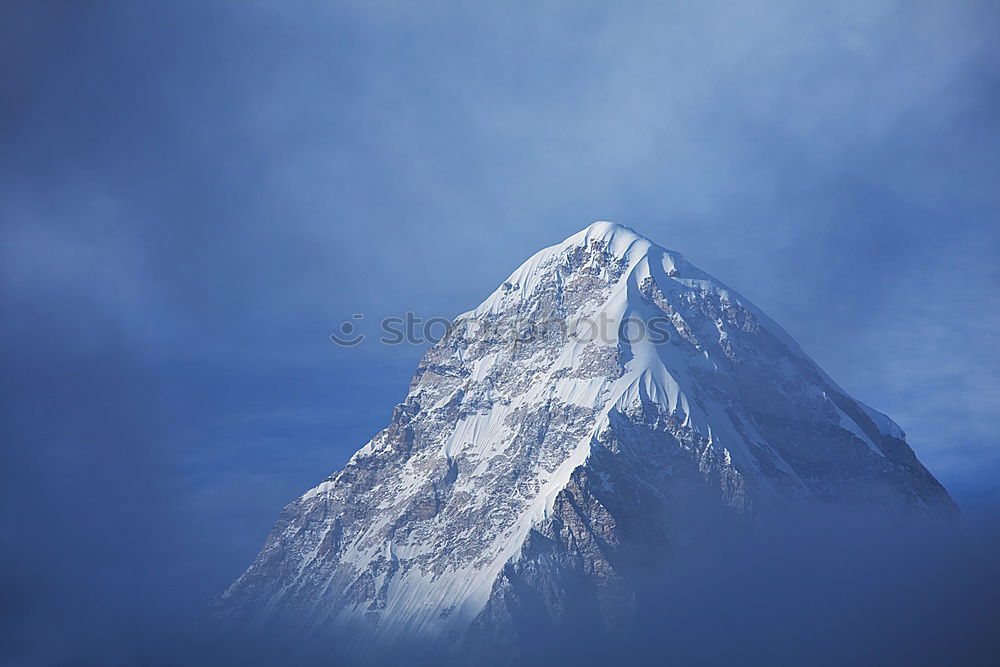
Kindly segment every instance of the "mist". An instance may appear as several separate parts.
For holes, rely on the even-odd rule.
[[[768,545],[738,544],[699,563],[681,563],[625,650],[653,660],[668,653],[713,665],[730,660],[739,648],[780,661],[854,661],[855,653],[916,662],[949,650],[954,662],[981,659],[995,620],[1000,465],[995,407],[1000,403],[1000,224],[998,4],[988,1],[754,2],[523,3],[405,2],[9,2],[0,27],[0,374],[1,660],[19,665],[195,663],[205,655],[283,658],[231,638],[205,643],[198,630],[206,607],[252,560],[281,507],[334,471],[387,423],[424,350],[416,345],[335,347],[327,335],[360,312],[368,332],[385,315],[453,316],[477,305],[526,257],[601,218],[630,225],[740,290],[783,325],[841,386],[903,425],[913,449],[962,507],[963,538],[880,540],[867,529],[839,527],[840,541],[790,530]]]
[[[1000,642],[995,630],[1000,614],[1000,562],[996,524],[935,522],[909,517],[886,518],[840,510],[810,514],[800,522],[760,531],[729,531],[719,524],[707,525],[696,549],[678,550],[655,570],[632,573],[641,580],[635,612],[624,625],[609,629],[563,609],[563,622],[554,626],[544,613],[514,618],[517,636],[513,651],[489,649],[473,644],[453,651],[432,643],[385,646],[365,636],[306,635],[273,625],[250,632],[229,634],[210,624],[183,628],[139,652],[142,664],[285,664],[432,665],[669,664],[719,666],[742,662],[776,665],[993,664]]]

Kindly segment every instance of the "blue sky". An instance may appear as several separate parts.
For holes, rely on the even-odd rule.
[[[121,595],[102,595],[106,619],[141,595],[172,611],[198,606],[249,562],[279,508],[339,465],[387,422],[423,350],[415,347],[334,347],[326,336],[355,312],[371,321],[409,311],[450,317],[476,305],[526,257],[601,218],[628,224],[733,286],[778,320],[847,391],[897,419],[920,457],[966,507],[1000,500],[997,407],[1000,403],[1000,112],[1000,53],[996,2],[860,2],[539,3],[405,2],[22,3],[8,6],[1,26],[0,185],[5,495],[3,516],[21,537],[9,553],[26,629],[59,590],[87,591],[113,580]]]

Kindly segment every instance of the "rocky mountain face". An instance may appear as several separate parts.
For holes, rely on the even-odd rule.
[[[281,623],[306,637],[331,633],[387,648],[425,641],[447,651],[509,656],[534,634],[571,626],[600,635],[628,623],[641,597],[644,577],[664,566],[674,552],[695,549],[705,533],[777,523],[817,507],[848,506],[875,513],[948,515],[956,511],[947,493],[914,456],[899,425],[845,393],[775,323],[735,291],[627,227],[601,221],[530,258],[479,307],[458,317],[449,335],[428,350],[390,424],[352,457],[347,465],[285,508],[255,561],[213,606],[213,617],[231,627],[251,629]]]

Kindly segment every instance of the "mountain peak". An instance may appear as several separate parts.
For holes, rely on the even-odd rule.
[[[649,241],[649,239],[628,226],[620,223],[609,221],[595,221],[570,238],[582,235],[589,240],[595,240],[610,241],[616,237],[620,238],[624,237],[629,242],[639,239]]]
[[[588,246],[593,243],[597,243],[607,248],[609,252],[620,257],[624,256],[637,247],[644,253],[652,248],[662,249],[646,237],[628,226],[613,222],[605,221],[597,221],[568,238],[557,246],[576,245]]]
[[[665,249],[630,227],[609,221],[597,221],[561,242],[538,251],[519,267],[476,309],[459,317],[463,317],[495,313],[506,308],[510,299],[533,299],[538,286],[550,283],[552,272],[562,275],[582,270],[598,276],[606,283],[614,283],[637,270],[643,279],[653,274],[665,273],[670,276],[701,279],[710,277],[688,263],[681,253]]]
[[[326,632],[357,641],[362,653],[377,645],[403,647],[413,640],[436,642],[454,652],[483,645],[484,637],[517,637],[526,617],[538,628],[555,627],[567,619],[558,610],[578,607],[599,628],[636,614],[649,583],[635,576],[646,564],[665,562],[674,548],[690,548],[692,530],[704,525],[711,540],[718,525],[754,526],[827,504],[887,513],[955,511],[947,492],[917,460],[899,428],[887,417],[845,394],[774,322],[736,292],[624,225],[598,222],[528,259],[479,307],[458,317],[454,331],[428,350],[389,425],[353,456],[347,465],[286,508],[256,560],[216,603],[216,616],[251,630],[257,624],[287,622],[305,634]],[[646,322],[648,335],[632,337],[616,325]],[[608,337],[597,330],[609,321]],[[521,335],[526,322],[534,334]]]

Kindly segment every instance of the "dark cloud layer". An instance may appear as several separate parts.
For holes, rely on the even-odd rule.
[[[805,3],[774,1],[682,3],[381,3],[341,2],[7,3],[0,27],[0,194],[3,374],[4,625],[18,638],[6,644],[40,661],[127,655],[151,632],[189,616],[249,561],[279,507],[340,464],[387,420],[422,352],[414,347],[335,349],[325,336],[352,313],[366,313],[366,324],[404,312],[451,316],[474,306],[530,253],[602,218],[627,223],[738,288],[785,326],[846,390],[897,418],[921,457],[974,517],[1000,500],[997,438],[1000,214],[998,10],[991,1]]]

